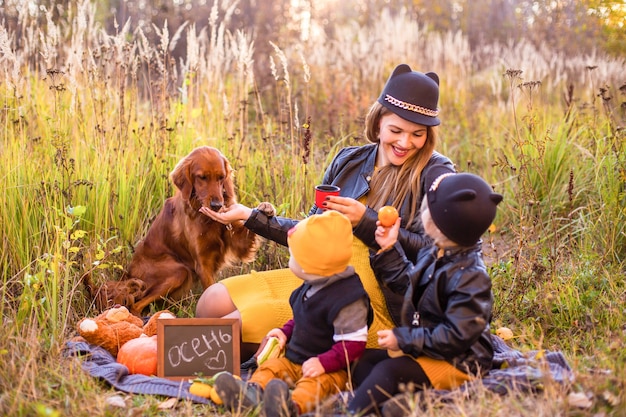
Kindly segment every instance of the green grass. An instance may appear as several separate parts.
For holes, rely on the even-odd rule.
[[[64,415],[228,415],[223,410],[182,402],[166,407],[164,398],[119,393],[81,371],[79,359],[62,356],[65,341],[74,335],[78,319],[97,314],[85,286],[86,279],[96,284],[117,277],[165,199],[174,192],[167,176],[179,159],[198,145],[219,147],[233,164],[239,200],[250,206],[270,200],[284,216],[303,217],[313,200],[313,188],[339,147],[363,144],[362,119],[394,65],[405,61],[418,70],[437,70],[441,79],[441,152],[456,161],[459,170],[480,173],[505,197],[495,222],[496,230],[485,238],[485,253],[493,280],[496,300],[493,327],[506,326],[514,330],[513,346],[522,350],[546,349],[563,351],[576,373],[576,382],[569,391],[550,384],[538,395],[513,394],[501,397],[485,391],[444,405],[428,398],[426,415],[626,415],[625,382],[626,159],[622,81],[623,73],[613,60],[594,62],[603,72],[588,69],[584,57],[566,62],[548,59],[530,47],[497,50],[492,61],[473,68],[461,35],[412,32],[405,37],[371,39],[358,32],[353,38],[342,36],[335,43],[284,39],[274,45],[267,70],[276,83],[260,87],[250,65],[255,41],[244,32],[225,37],[220,19],[210,20],[211,32],[188,34],[204,55],[189,47],[180,73],[175,73],[161,44],[172,40],[162,32],[162,43],[152,45],[138,33],[119,32],[107,40],[91,35],[95,27],[87,8],[65,23],[60,22],[55,61],[37,51],[36,44],[14,50],[6,39],[0,69],[1,124],[0,147],[0,311],[3,331],[0,340],[0,414],[25,416]],[[286,266],[286,249],[266,242],[254,263],[227,268],[221,276]],[[399,14],[368,33],[388,34],[390,27],[416,27],[409,17]],[[181,316],[193,316],[197,293],[170,307]],[[57,39],[48,25],[33,42],[41,46]],[[404,50],[426,50],[420,62],[409,60]],[[35,18],[21,22],[23,33],[38,27]],[[572,393],[589,399],[589,406],[574,405]],[[81,17],[92,32],[76,30]],[[574,87],[564,102],[562,93],[570,83]],[[368,60],[355,59],[366,49]],[[112,405],[120,398],[125,407]]]

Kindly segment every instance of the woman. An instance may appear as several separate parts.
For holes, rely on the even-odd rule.
[[[432,243],[424,233],[417,208],[425,192],[435,178],[444,173],[454,172],[454,166],[448,158],[434,151],[437,137],[435,127],[441,124],[438,116],[439,80],[435,73],[422,73],[414,71],[407,64],[401,64],[394,69],[377,101],[371,107],[365,120],[365,136],[371,144],[341,149],[326,170],[322,183],[341,187],[341,196],[328,196],[322,207],[313,206],[308,215],[320,213],[325,209],[337,210],[351,220],[354,235],[352,263],[370,297],[375,318],[369,330],[368,348],[375,348],[377,344],[376,331],[400,324],[401,295],[392,293],[379,285],[369,264],[369,249],[375,252],[380,249],[374,238],[378,208],[387,205],[395,206],[400,214],[401,224],[398,239],[410,260],[415,258],[419,249]],[[287,269],[283,269],[227,278],[207,288],[198,301],[196,317],[215,317],[238,318],[242,321],[242,358],[253,353],[268,331],[291,318],[289,295],[301,282]],[[207,208],[200,208],[201,212],[215,220],[224,223],[245,219],[245,226],[257,234],[283,245],[287,245],[287,232],[299,221],[282,217],[269,217],[262,212],[239,204],[223,212],[214,212]]]

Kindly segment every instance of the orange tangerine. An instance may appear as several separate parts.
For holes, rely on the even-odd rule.
[[[378,211],[378,220],[380,221],[381,225],[385,227],[389,227],[393,225],[396,221],[399,216],[399,214],[396,208],[392,206],[382,206]]]

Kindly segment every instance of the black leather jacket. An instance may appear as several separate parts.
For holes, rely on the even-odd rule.
[[[414,357],[425,355],[435,359],[446,360],[462,371],[474,375],[487,373],[492,367],[493,349],[490,330],[493,302],[491,282],[482,258],[480,241],[476,246],[447,249],[442,257],[436,258],[438,248],[434,246],[421,249],[416,265],[408,261],[399,243],[388,251],[372,256],[371,261],[375,274],[389,288],[396,292],[406,290],[402,312],[402,326],[393,329],[401,351]],[[406,281],[411,284],[406,288]]]
[[[338,185],[341,189],[341,196],[359,199],[368,193],[370,189],[369,184],[375,166],[378,144],[368,144],[361,146],[344,148],[339,151],[325,172],[322,184]],[[299,221],[277,216],[269,218],[261,212],[255,209],[244,225],[259,235],[283,245],[287,246],[287,231]],[[407,225],[410,210],[408,197],[398,211],[402,219],[399,240],[410,259],[414,259],[420,249],[431,242],[423,233],[423,229],[420,221],[414,221],[412,225]],[[424,169],[421,178],[421,186],[422,194],[417,201],[421,201],[425,192],[435,178],[444,173],[455,171],[453,163],[445,156],[435,152]],[[377,212],[368,207],[364,216],[354,229],[354,235],[360,239],[365,245],[375,251],[380,249],[375,241],[374,234],[376,228]],[[310,210],[309,215],[323,212],[314,204]]]
[[[341,196],[359,199],[368,193],[370,189],[369,184],[374,170],[378,148],[378,144],[368,144],[366,145],[342,148],[334,158],[324,175],[322,184],[338,185],[341,189]],[[298,220],[277,216],[269,217],[260,211],[253,208],[252,213],[244,225],[249,229],[257,234],[282,245],[287,246],[287,231],[296,224]],[[431,244],[431,240],[425,235],[419,218],[410,225],[407,225],[410,208],[410,198],[406,198],[399,212],[402,219],[400,232],[398,240],[402,245],[409,259],[415,259],[419,250],[423,247]],[[421,176],[421,186],[422,194],[418,201],[421,201],[425,192],[434,180],[441,174],[455,171],[453,163],[446,157],[435,152],[424,169]],[[374,233],[376,228],[377,212],[368,206],[363,217],[353,230],[354,235],[374,252],[380,249],[375,240]],[[383,292],[386,298],[388,309],[395,324],[400,324],[400,311],[402,303],[402,295],[391,293],[383,287]],[[314,204],[308,214],[310,215],[323,212]]]

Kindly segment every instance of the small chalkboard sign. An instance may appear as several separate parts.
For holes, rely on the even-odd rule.
[[[157,319],[157,376],[171,379],[193,379],[199,375],[210,376],[222,371],[227,371],[238,376],[240,372],[240,325],[238,319],[173,318],[175,319]]]

